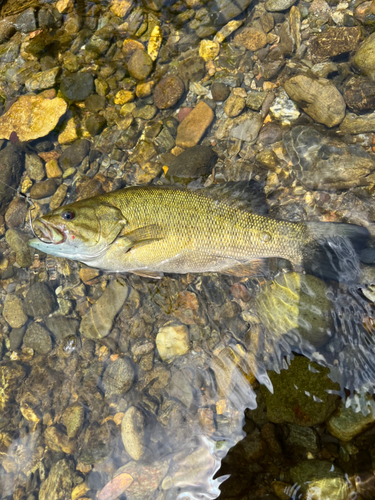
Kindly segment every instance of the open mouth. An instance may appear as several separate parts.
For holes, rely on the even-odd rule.
[[[64,242],[66,238],[64,234],[59,230],[50,224],[46,222],[42,219],[38,219],[34,221],[33,228],[35,234],[38,239],[45,243],[58,244]]]

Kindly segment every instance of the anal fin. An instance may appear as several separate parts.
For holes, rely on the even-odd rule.
[[[134,274],[142,277],[154,279],[162,279],[164,275],[164,273],[160,272],[154,272],[146,270],[133,270],[135,271],[130,271]]]
[[[239,264],[226,268],[222,269],[220,272],[224,274],[237,277],[254,276],[261,276],[263,277],[269,275],[269,265],[267,259],[255,259],[248,262]]]

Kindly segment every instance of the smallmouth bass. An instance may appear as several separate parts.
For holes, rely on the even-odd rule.
[[[30,240],[29,245],[51,255],[79,261],[89,266],[112,272],[130,272],[155,278],[161,277],[165,273],[189,273],[218,272],[240,276],[251,274],[262,259],[277,257],[287,259],[296,266],[303,266],[311,259],[315,249],[320,248],[318,240],[339,235],[356,242],[365,242],[370,235],[366,228],[350,224],[309,222],[289,222],[255,214],[251,207],[253,188],[249,181],[216,186],[193,191],[172,187],[144,186],[129,187],[69,204],[59,208],[34,221],[34,229],[38,238]]]

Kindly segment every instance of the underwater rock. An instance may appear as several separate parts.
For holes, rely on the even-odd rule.
[[[149,55],[143,50],[139,49],[134,51],[134,52],[128,61],[128,70],[131,76],[137,80],[143,80],[147,78],[151,72],[153,67],[153,61]]]
[[[85,139],[79,139],[70,146],[66,148],[60,156],[58,161],[61,168],[65,171],[69,168],[74,168],[79,166],[82,162],[85,157],[89,154],[90,150],[90,142]]]
[[[198,145],[187,149],[181,153],[174,159],[170,162],[167,162],[168,170],[166,173],[166,177],[174,180],[174,182],[186,183],[203,176],[208,176],[211,172],[217,158],[216,154],[210,147]]]
[[[267,372],[274,389],[273,395],[263,384],[260,389],[266,402],[267,410],[267,418],[273,423],[290,423],[309,427],[323,423],[336,407],[337,396],[326,391],[339,389],[338,384],[332,382],[328,376],[329,368],[324,368],[302,356],[296,356],[287,369],[282,369],[279,374],[272,372]]]
[[[27,317],[24,313],[21,299],[15,295],[8,294],[5,299],[4,306],[2,313],[4,318],[11,327],[17,329],[21,328],[27,321]]]
[[[49,315],[51,313],[55,310],[57,305],[56,300],[54,295],[49,288],[45,283],[38,282],[33,284],[30,288],[26,295],[23,308],[25,313],[29,316],[35,318]]]
[[[355,50],[360,40],[361,34],[361,29],[358,27],[338,27],[334,28],[330,28],[311,40],[311,50],[313,57],[323,58],[332,57]]]
[[[158,352],[163,361],[171,361],[176,357],[185,354],[190,350],[190,346],[188,330],[185,325],[166,325],[160,328],[156,337],[156,344]]]
[[[220,102],[224,101],[229,97],[230,91],[229,87],[223,83],[221,82],[214,82],[211,87],[211,91],[213,100],[216,101]]]
[[[133,406],[126,411],[121,423],[121,436],[126,452],[136,461],[140,460],[145,450],[145,419],[143,414],[140,410]]]
[[[207,129],[211,124],[214,118],[214,114],[211,108],[204,102],[200,101],[184,120],[180,124],[177,130],[176,145],[185,149],[197,145]]]
[[[0,162],[1,166],[0,173],[0,209],[5,209],[8,202],[13,198],[14,193],[15,192],[8,187],[14,188],[18,187],[22,172],[24,168],[24,161],[25,155],[22,149],[12,144],[10,144],[0,151]]]
[[[30,237],[19,229],[9,229],[6,233],[5,237],[8,244],[16,253],[16,260],[17,264],[21,267],[28,267],[32,265],[34,253],[32,249],[28,244]]]
[[[44,163],[38,155],[26,154],[25,161],[25,167],[30,179],[37,181],[42,181],[45,175]]]
[[[370,78],[361,76],[353,76],[345,83],[343,95],[347,105],[353,112],[358,113],[365,111],[375,110],[375,87],[372,80]]]
[[[245,107],[245,100],[243,97],[236,95],[232,95],[226,100],[224,108],[224,112],[226,113],[228,117],[232,118],[237,116],[242,112]]]
[[[155,87],[153,95],[155,105],[160,109],[167,109],[173,107],[178,101],[181,97],[184,91],[184,83],[178,76],[174,75],[167,75],[161,79],[159,83]]]
[[[78,328],[80,322],[76,319],[70,318],[60,315],[53,315],[46,318],[45,323],[47,327],[52,333],[57,340],[61,340],[67,337],[74,336],[76,335]]]
[[[351,407],[347,408],[341,400],[338,410],[327,420],[327,428],[330,433],[342,441],[350,441],[373,426],[375,421],[375,407],[374,402],[370,400],[370,410],[366,416],[361,412],[355,412]]]
[[[130,390],[134,380],[134,369],[132,363],[128,357],[124,357],[117,359],[108,365],[103,375],[103,386],[107,397],[124,394]]]
[[[361,44],[359,48],[356,52],[353,57],[353,62],[357,67],[363,74],[369,76],[373,81],[375,77],[375,32],[366,37],[365,41]]]
[[[42,327],[39,323],[31,323],[27,329],[25,334],[23,338],[23,343],[24,347],[28,347],[34,349],[38,353],[44,354],[48,354],[52,349],[52,341],[50,335],[46,329]]]
[[[82,426],[84,419],[84,410],[83,405],[77,402],[67,407],[64,411],[62,418],[62,422],[67,430],[67,434],[69,438],[74,438],[79,432]]]
[[[93,77],[90,73],[86,72],[78,72],[64,77],[61,82],[60,89],[62,93],[68,100],[76,102],[79,101],[83,101],[89,97],[93,93],[94,87],[94,81]]]
[[[280,12],[288,9],[297,1],[295,0],[268,0],[265,4],[266,9],[271,12]]]
[[[39,500],[65,500],[66,498],[70,498],[72,489],[74,464],[71,460],[63,459],[57,462],[52,466],[47,479],[42,482],[39,494]]]
[[[45,198],[50,196],[54,194],[57,188],[57,184],[55,180],[53,179],[47,179],[47,180],[35,183],[32,187],[30,191],[30,196],[32,199],[36,199],[36,200]]]

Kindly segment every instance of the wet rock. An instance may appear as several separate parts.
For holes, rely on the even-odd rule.
[[[269,377],[273,385],[274,392],[272,395],[265,386],[261,385],[261,391],[266,402],[267,410],[267,418],[274,423],[292,423],[297,425],[310,427],[324,422],[335,409],[337,396],[327,393],[328,390],[338,390],[338,384],[334,384],[328,377],[329,369],[324,368],[302,356],[297,356],[291,363],[287,370],[281,370],[279,375],[274,372],[268,372]],[[314,370],[310,370],[310,365]]]
[[[68,438],[74,438],[79,432],[81,430],[84,419],[84,409],[81,403],[74,403],[66,408],[62,416],[62,422],[66,428],[67,432]]]
[[[73,482],[73,474],[74,466],[73,462],[67,459],[63,459],[55,463],[52,467],[46,480],[42,482],[39,494],[39,500],[63,500],[70,498]]]
[[[333,306],[332,302],[326,298],[327,287],[323,281],[311,275],[295,273],[287,273],[279,276],[274,280],[266,285],[256,299],[257,310],[262,323],[275,338],[289,332],[293,332],[304,340],[316,347],[324,345],[330,338],[328,331],[331,323],[331,310]],[[314,304],[313,309],[310,304]]]
[[[146,120],[150,120],[154,117],[157,112],[157,108],[155,106],[151,105],[146,105],[144,106],[137,107],[133,110],[132,114],[134,118],[140,118]]]
[[[85,101],[85,106],[87,110],[92,112],[95,113],[104,109],[106,104],[106,100],[104,96],[99,95],[95,94],[91,94]]]
[[[134,369],[132,363],[129,358],[125,357],[123,358],[119,358],[108,365],[103,375],[103,386],[107,397],[124,394],[130,390],[134,380]]]
[[[54,210],[59,207],[60,207],[65,198],[68,188],[69,187],[65,184],[61,184],[57,189],[53,195],[50,202],[50,210]]]
[[[89,154],[90,148],[90,142],[85,139],[80,139],[70,146],[65,149],[59,158],[59,164],[61,168],[65,171],[69,168],[73,167],[74,168],[79,166],[82,162],[85,157]]]
[[[370,411],[365,415],[361,412],[356,412],[350,407],[346,408],[344,403],[340,402],[339,408],[327,421],[327,430],[334,436],[343,441],[350,441],[373,426],[375,421],[374,402],[370,400]]]
[[[344,133],[351,134],[360,134],[370,132],[375,132],[375,113],[367,114],[362,116],[358,116],[352,113],[347,113],[344,119],[340,125],[340,131]]]
[[[0,367],[0,410],[5,414],[7,410],[11,408],[12,403],[14,403],[14,399],[22,381],[26,374],[24,369],[20,365],[15,362],[9,362],[7,363],[3,363]]]
[[[296,466],[291,468],[290,471],[292,482],[300,486],[299,492],[308,497],[314,495],[318,491],[320,500],[344,500],[347,496],[349,492],[348,484],[344,473],[335,465],[332,462],[323,460],[306,460],[301,462]]]
[[[36,30],[37,28],[35,12],[34,8],[30,7],[19,14],[15,21],[15,28],[23,33],[28,33]]]
[[[231,129],[230,132],[230,136],[236,139],[242,140],[251,143],[256,141],[258,135],[263,123],[263,119],[259,113],[252,112],[248,112],[241,116],[238,121],[234,122],[232,127],[228,124]]]
[[[61,68],[56,67],[37,73],[27,80],[26,79],[25,85],[26,89],[30,92],[35,92],[33,91],[48,89],[55,86],[57,83],[57,79],[61,72]]]
[[[248,50],[253,52],[258,50],[264,47],[267,43],[267,35],[263,30],[256,28],[247,27],[242,29],[240,33],[236,34],[234,38],[234,43],[240,45],[244,47]]]
[[[178,156],[169,163],[167,161],[168,170],[166,174],[167,178],[171,178],[176,182],[180,182],[185,183],[193,179],[196,179],[202,176],[208,176],[211,172],[217,158],[217,156],[212,149],[206,146],[202,146],[198,145],[188,149],[179,154]]]
[[[89,97],[93,93],[94,87],[94,81],[93,76],[89,73],[83,72],[78,73],[74,73],[70,75],[63,78],[61,82],[60,89],[62,93],[65,97],[71,101],[83,101]]]
[[[167,75],[161,79],[159,83],[155,87],[153,95],[155,105],[160,109],[166,109],[174,106],[178,101],[181,97],[184,91],[184,84],[182,80],[177,76],[173,75]]]
[[[330,28],[311,40],[311,51],[313,56],[317,58],[323,58],[332,57],[352,51],[356,49],[361,37],[361,29],[358,27],[338,27],[336,28]]]
[[[5,221],[7,226],[12,229],[24,225],[26,215],[28,211],[28,206],[26,202],[23,198],[16,198],[10,203],[5,215]]]
[[[271,116],[282,125],[290,125],[299,118],[300,114],[298,108],[294,102],[290,99],[285,91],[282,88],[278,93],[273,102],[271,106],[269,111]]]
[[[103,116],[98,114],[93,114],[95,115],[91,115],[85,120],[85,125],[90,135],[93,137],[101,133],[104,128],[106,125],[106,120]]]
[[[98,500],[113,500],[118,497],[124,492],[125,492],[133,481],[133,477],[129,474],[125,473],[119,473],[108,483],[104,487],[97,495]]]
[[[318,435],[315,429],[308,427],[303,427],[298,425],[290,424],[285,425],[285,434],[284,443],[286,447],[291,453],[306,457],[307,453],[315,454],[319,452],[320,448]]]
[[[225,24],[232,19],[240,14],[248,7],[252,0],[239,0],[235,2],[231,0],[214,0],[212,3],[212,17],[216,26],[221,26]]]
[[[45,136],[54,129],[62,115],[66,112],[67,106],[66,102],[61,98],[46,99],[41,95],[25,95],[20,97],[9,109],[7,112],[0,117],[0,138],[4,138],[9,139],[11,132],[16,132],[20,141],[30,141]]]
[[[276,123],[266,123],[262,128],[259,134],[257,142],[264,147],[271,145],[281,140],[284,132],[282,128]]]
[[[77,332],[79,324],[78,320],[60,315],[55,315],[48,317],[45,321],[47,328],[51,331],[54,336],[56,340],[61,340],[67,337],[75,336]]]
[[[23,338],[23,346],[28,347],[34,349],[38,353],[44,354],[48,354],[52,349],[52,341],[50,335],[46,329],[42,327],[39,323],[31,323],[27,329],[25,334]]]
[[[178,74],[184,83],[187,88],[190,81],[194,82],[202,80],[205,74],[205,61],[201,57],[197,56],[192,56],[183,60],[178,66]]]
[[[296,173],[303,184],[313,189],[343,189],[359,185],[367,185],[366,176],[375,169],[375,163],[369,155],[358,145],[347,145],[340,141],[327,138],[312,127],[297,126],[283,136],[283,142],[291,160]]]
[[[260,111],[265,100],[268,94],[267,92],[261,92],[251,91],[247,93],[246,102],[246,106],[251,109],[255,111]]]
[[[332,127],[339,124],[344,119],[346,105],[342,96],[335,86],[329,80],[321,79],[317,80],[303,75],[298,75],[285,82],[284,87],[290,98],[298,102],[301,108],[318,123],[322,123],[328,127]]]
[[[114,279],[107,287],[102,295],[98,300],[82,318],[80,328],[80,332],[85,338],[98,339],[105,337],[110,333],[113,321],[115,317],[123,305],[128,295],[128,287],[123,279]]]
[[[369,78],[358,76],[354,76],[347,81],[344,88],[344,98],[348,107],[354,112],[357,113],[365,111],[375,110],[375,87],[372,80]]]
[[[34,184],[30,190],[30,196],[32,199],[36,199],[36,200],[45,198],[54,194],[56,190],[57,186],[56,181],[53,179],[49,179],[44,181]]]
[[[0,208],[4,208],[9,200],[13,197],[13,193],[8,186],[16,188],[19,183],[24,164],[24,154],[22,150],[16,146],[11,144],[0,151],[0,162],[1,166],[0,173]]]
[[[134,480],[126,488],[126,496],[127,500],[144,500],[153,496],[160,486],[161,482],[166,475],[170,464],[170,460],[165,460],[163,461],[159,459],[151,465],[146,465],[140,461],[140,463],[132,461],[128,463],[116,471],[116,475],[125,474]]]
[[[375,33],[370,34],[361,45],[353,57],[353,62],[362,73],[369,76],[372,80],[375,79]]]
[[[271,12],[280,12],[288,9],[297,1],[295,0],[268,0],[265,4],[266,9]]]
[[[199,47],[199,54],[205,61],[209,61],[215,59],[219,53],[220,51],[220,46],[218,42],[217,41],[209,40],[202,40]]]
[[[177,130],[176,145],[183,148],[188,148],[197,145],[214,118],[214,114],[211,108],[204,102],[200,101],[196,106],[180,124]]]
[[[9,336],[10,350],[15,350],[19,349],[22,344],[23,338],[25,331],[25,327],[20,327],[22,328],[13,328],[11,331]]]
[[[121,423],[121,436],[126,452],[136,461],[140,460],[145,450],[145,419],[143,414],[140,410],[133,406],[131,406],[126,412]]]
[[[31,180],[41,181],[45,177],[45,173],[44,164],[40,157],[37,155],[26,154],[25,160],[25,164],[26,170]]]
[[[27,317],[23,311],[23,307],[21,299],[14,295],[7,295],[4,304],[3,312],[2,313],[4,318],[10,326],[14,329],[18,329],[22,327],[27,321]]]
[[[46,284],[38,282],[33,284],[28,291],[24,301],[24,311],[27,315],[35,318],[48,315],[53,312],[56,308],[56,301],[54,295]]]
[[[227,115],[227,116],[232,118],[237,116],[242,112],[245,107],[245,99],[242,97],[235,95],[231,95],[227,100],[224,107],[224,111]]]
[[[98,464],[107,459],[113,450],[113,438],[111,438],[110,427],[105,424],[100,426],[94,422],[86,428],[82,448],[79,457],[79,461],[86,465]],[[101,399],[98,392],[95,397]],[[101,409],[100,411],[100,405],[98,409],[100,415]],[[98,405],[98,401],[95,404],[96,407]]]
[[[189,370],[177,370],[172,376],[169,384],[166,389],[168,393],[171,398],[175,398],[179,400],[188,408],[190,408],[194,400],[194,396],[192,386],[191,374]]]
[[[156,344],[159,355],[163,361],[170,361],[177,357],[187,353],[190,349],[189,335],[187,327],[184,325],[172,325],[159,328],[156,338]]]
[[[215,82],[212,84],[211,91],[213,100],[216,101],[220,102],[224,101],[229,97],[230,91],[229,87],[223,83],[219,82]]]
[[[28,245],[28,243],[30,236],[17,229],[9,229],[6,233],[5,237],[8,244],[16,253],[16,260],[17,264],[21,267],[28,267],[32,265],[34,252]]]
[[[150,56],[143,50],[139,49],[134,51],[134,52],[128,61],[128,70],[131,76],[137,80],[143,80],[147,78],[151,72],[153,67],[153,62]]]

